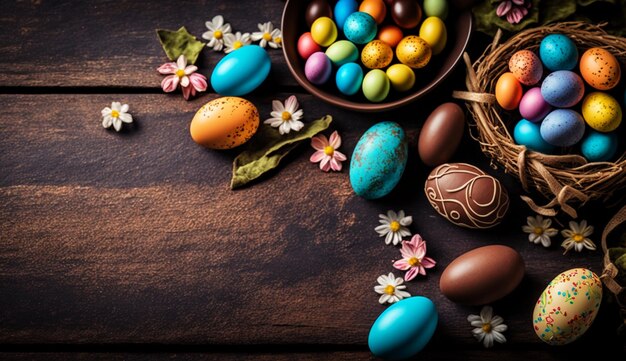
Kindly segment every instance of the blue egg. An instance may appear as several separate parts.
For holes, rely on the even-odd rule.
[[[270,72],[271,66],[271,60],[265,49],[256,45],[247,45],[236,50],[225,56],[222,60],[218,62],[211,76],[211,85],[216,93],[226,96],[241,96],[251,92],[264,82]]]
[[[527,119],[521,119],[514,128],[514,139],[517,144],[526,146],[528,149],[543,153],[551,153],[555,147],[542,139],[540,131],[540,125],[536,123],[528,121]]]
[[[571,107],[577,104],[584,97],[584,84],[580,76],[571,71],[565,70],[561,70],[550,73],[543,81],[541,87],[541,94],[546,102],[553,106],[562,108]]]
[[[370,329],[368,340],[368,345],[371,351],[375,356],[391,360],[406,359],[418,353],[425,347],[432,337],[436,329],[438,321],[438,314],[434,303],[426,297],[418,296],[404,299],[392,305],[380,314]]]
[[[350,180],[352,187],[356,194],[367,199],[375,199],[380,198],[390,193],[400,180],[406,165],[408,154],[408,143],[403,128],[395,122],[381,122],[368,129],[362,136],[358,142],[352,155],[350,166]]]
[[[377,24],[372,16],[364,12],[354,12],[348,16],[344,23],[343,30],[346,38],[356,44],[365,44],[374,39],[377,33]]]
[[[618,137],[615,132],[607,133],[603,133],[591,130],[581,143],[581,151],[584,157],[590,162],[594,162],[607,161],[611,160],[617,151],[618,145]]]
[[[343,26],[348,16],[355,12],[357,13],[359,5],[356,0],[339,0],[335,6],[333,14],[335,19],[335,23],[339,30],[343,30]]]
[[[553,71],[558,70],[571,70],[576,67],[578,60],[578,52],[576,46],[570,38],[561,34],[552,34],[545,37],[540,44],[539,54],[542,62],[548,69]]]
[[[580,114],[570,109],[557,109],[548,114],[544,119],[541,124],[540,130],[541,136],[546,142],[555,146],[565,147],[574,145],[582,139],[585,131],[585,122]]]
[[[354,63],[346,63],[339,68],[336,74],[336,84],[341,93],[348,95],[353,95],[360,90],[363,78],[363,73],[362,69],[358,64]]]

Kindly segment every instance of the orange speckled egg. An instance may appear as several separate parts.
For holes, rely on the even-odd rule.
[[[373,40],[366,45],[363,49],[361,53],[361,60],[364,66],[370,69],[381,69],[386,67],[390,64],[393,59],[393,51],[390,46],[386,43],[380,40]]]
[[[359,12],[364,12],[372,16],[375,20],[377,24],[381,24],[384,20],[386,15],[386,8],[385,4],[383,0],[364,0],[359,7]]]
[[[398,27],[393,25],[387,25],[379,29],[378,35],[378,39],[383,41],[393,48],[395,48],[402,39],[403,38],[403,34],[402,30]]]
[[[514,73],[506,72],[500,76],[496,84],[495,92],[496,100],[501,107],[506,110],[513,110],[518,107],[523,94],[523,90],[521,84],[513,74]]]
[[[543,69],[541,61],[537,55],[533,52],[528,50],[520,50],[511,57],[509,61],[509,69],[520,83],[530,86],[537,84],[540,81],[543,74]]]
[[[599,90],[608,90],[613,88],[619,83],[621,75],[621,70],[618,60],[608,51],[602,48],[596,48],[589,48],[582,56],[580,62],[580,71],[583,78],[589,85]]]
[[[202,106],[197,112],[191,122],[190,131],[192,139],[197,143],[208,148],[215,149],[230,149],[238,146],[246,142],[254,135],[258,128],[259,124],[259,113],[256,107],[252,103],[245,99],[237,97],[222,97],[213,100]]]

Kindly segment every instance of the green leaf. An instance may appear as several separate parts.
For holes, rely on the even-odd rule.
[[[277,167],[280,161],[303,140],[309,139],[320,132],[328,128],[332,120],[332,116],[328,115],[324,117],[307,124],[299,132],[291,132],[285,135],[280,135],[277,129],[267,125],[262,125],[257,133],[250,142],[246,150],[237,156],[233,163],[233,174],[231,182],[231,189],[235,189],[243,186],[253,180],[259,177],[266,172]]]
[[[176,31],[161,29],[156,30],[160,42],[168,58],[173,61],[176,61],[181,54],[187,58],[189,64],[194,64],[196,61],[200,52],[205,45],[205,43],[198,41],[196,37],[188,33],[184,26]]]

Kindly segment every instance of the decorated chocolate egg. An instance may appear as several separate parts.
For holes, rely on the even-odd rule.
[[[608,51],[602,48],[596,48],[589,48],[582,56],[580,60],[580,71],[582,76],[587,83],[598,90],[608,90],[613,88],[619,83],[621,76],[621,69],[618,60]]]
[[[519,110],[522,117],[532,122],[538,122],[542,121],[547,114],[553,109],[543,98],[541,94],[541,88],[535,87],[528,90],[522,97],[519,106]]]
[[[316,52],[309,57],[305,64],[305,76],[311,83],[319,85],[326,83],[330,77],[332,71],[332,67],[330,59],[322,52]]]
[[[334,17],[336,25],[339,30],[343,30],[344,24],[349,15],[353,13],[358,11],[359,5],[356,0],[339,0],[336,4],[334,10]]]
[[[381,69],[386,67],[390,64],[393,59],[393,51],[390,46],[386,43],[380,40],[373,40],[366,45],[362,50],[361,55],[361,60],[364,66],[371,69]]]
[[[343,30],[346,38],[356,44],[366,44],[375,38],[377,33],[377,26],[376,22],[372,16],[363,12],[356,12],[351,14],[350,14],[344,23]]]
[[[237,96],[248,94],[262,84],[269,74],[271,67],[271,60],[265,49],[257,45],[248,45],[234,51],[223,57],[216,65],[211,76],[210,80],[212,88],[220,95]]]
[[[335,66],[340,66],[346,63],[350,62],[354,62],[358,60],[359,54],[357,47],[351,42],[346,40],[341,40],[334,43],[328,47],[325,53],[326,55],[331,61]]]
[[[259,124],[259,114],[257,109],[252,103],[245,99],[237,97],[222,97],[213,100],[207,103],[198,110],[191,121],[190,132],[192,139],[197,143],[208,148],[215,149],[230,149],[238,146],[246,142],[254,135],[258,128]]]
[[[331,45],[337,38],[338,34],[336,26],[330,17],[321,17],[315,20],[311,26],[311,34],[314,41],[319,45],[323,47],[327,47]]]
[[[584,157],[590,162],[610,161],[614,156],[618,148],[618,137],[615,132],[605,133],[594,131],[590,131],[583,139],[581,142],[581,151]]]
[[[555,147],[547,142],[541,137],[540,128],[540,124],[532,122],[526,119],[522,119],[515,125],[513,136],[516,144],[527,146],[528,149],[542,153],[549,154],[553,152]]]
[[[617,100],[607,93],[598,92],[594,92],[587,95],[584,99],[582,105],[582,114],[585,121],[591,128],[601,132],[610,132],[616,129],[621,124],[622,118],[622,111],[620,105]]]
[[[417,69],[422,68],[427,65],[430,60],[432,55],[432,51],[428,43],[419,37],[414,35],[404,37],[397,46],[396,51],[396,56],[400,62],[412,68]]]
[[[383,41],[393,48],[395,48],[404,36],[402,31],[399,27],[392,25],[386,25],[379,29],[378,34],[378,39]]]
[[[575,111],[570,109],[556,109],[549,113],[542,122],[540,127],[541,137],[547,142],[555,146],[565,147],[574,145],[582,139],[585,131],[585,123],[581,115]]]
[[[386,14],[386,7],[385,3],[381,0],[364,0],[359,7],[359,11],[367,13],[371,15],[375,19],[376,23],[380,24],[384,21]]]
[[[363,79],[362,86],[362,90],[364,95],[369,101],[374,102],[380,102],[384,100],[387,96],[389,92],[390,88],[390,83],[388,78],[385,72],[379,69],[373,69],[368,72]]]
[[[439,54],[445,47],[447,40],[447,32],[446,27],[443,21],[440,18],[432,16],[425,19],[420,28],[419,33],[419,37],[426,41],[432,49],[433,56]]]
[[[514,75],[520,83],[530,86],[538,83],[541,79],[543,72],[543,68],[540,60],[534,52],[527,50],[520,50],[513,54],[508,64],[509,65],[509,69]]]
[[[574,72],[566,70],[561,70],[550,73],[544,80],[541,86],[541,92],[542,96],[546,102],[553,106],[562,108],[571,107],[577,104],[584,97],[584,85],[582,79]]]
[[[495,91],[496,100],[501,107],[506,110],[513,110],[518,107],[523,94],[523,90],[521,85],[515,76],[509,72],[501,74],[496,84]]]
[[[550,71],[563,70],[571,70],[575,68],[578,61],[578,52],[576,46],[570,38],[562,34],[549,34],[541,41],[539,53],[542,62]]]
[[[392,87],[397,91],[403,92],[410,90],[413,86],[416,80],[414,71],[406,65],[402,64],[393,64],[385,71],[388,77]]]
[[[417,0],[395,0],[391,7],[391,14],[392,18],[396,24],[402,28],[407,29],[412,29],[418,26],[421,20],[422,16],[422,10]]]
[[[361,66],[355,63],[346,63],[340,67],[337,71],[336,76],[336,83],[337,87],[341,93],[348,95],[353,95],[357,93],[361,88],[362,83],[363,79],[363,72]]]
[[[306,32],[301,35],[298,41],[297,45],[297,49],[299,54],[302,59],[307,60],[313,53],[322,51],[321,48],[313,39],[310,32]]]

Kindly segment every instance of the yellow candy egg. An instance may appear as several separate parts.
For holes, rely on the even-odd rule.
[[[447,40],[447,31],[444,23],[439,17],[432,16],[425,19],[420,28],[419,33],[419,37],[426,41],[432,49],[433,56],[439,54],[445,47]]]
[[[403,92],[410,90],[413,86],[415,82],[415,76],[414,72],[411,68],[406,65],[402,64],[394,64],[387,69],[386,73],[393,88],[397,91]]]
[[[622,118],[622,111],[617,100],[608,94],[600,92],[594,92],[589,94],[583,99],[582,108],[582,115],[588,125],[595,130],[602,132],[610,132],[614,130],[620,125]]]
[[[379,69],[387,67],[393,59],[393,52],[390,46],[386,43],[380,40],[373,40],[366,45],[363,49],[361,53],[361,60],[364,66],[370,69]]]
[[[338,33],[337,28],[333,20],[328,17],[321,17],[316,19],[311,26],[311,35],[315,43],[321,46],[326,47],[330,46],[337,38]]]
[[[258,128],[259,124],[259,113],[256,107],[252,103],[245,99],[237,97],[222,97],[213,100],[207,103],[199,109],[191,121],[190,130],[192,139],[197,143],[211,149],[230,149],[240,145],[247,141],[254,135]]]
[[[430,60],[432,53],[431,47],[429,45],[426,41],[419,37],[414,35],[410,35],[403,38],[398,45],[396,49],[396,56],[400,62],[412,68],[417,69],[422,68],[427,65]]]

